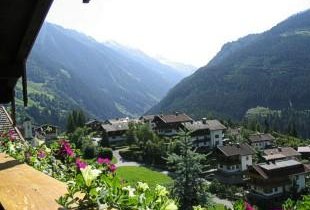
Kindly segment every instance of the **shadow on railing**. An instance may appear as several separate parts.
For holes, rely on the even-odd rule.
[[[16,166],[17,165],[23,164],[16,160],[9,160],[5,162],[4,163],[0,163],[0,171],[3,170],[5,170]],[[1,210],[1,206],[0,209]]]

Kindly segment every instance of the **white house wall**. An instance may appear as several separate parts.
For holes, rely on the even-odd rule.
[[[211,141],[211,145],[212,147],[221,146],[223,145],[223,130],[214,130],[216,131],[211,131],[210,133]]]
[[[245,156],[241,156],[241,170],[243,171],[247,170],[248,166],[251,165],[252,165],[252,155],[243,155]]]
[[[296,182],[296,184],[298,187],[297,191],[299,192],[303,189],[304,189],[306,184],[305,181],[305,175],[298,175],[294,176],[290,179],[292,179],[292,183],[294,179]]]

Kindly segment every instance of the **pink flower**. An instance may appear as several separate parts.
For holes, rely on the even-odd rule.
[[[115,165],[114,164],[110,164],[112,165],[109,165],[109,169],[112,173],[113,172],[117,169]]]
[[[254,207],[252,207],[249,203],[245,202],[246,206],[246,209],[244,210],[255,210]]]
[[[39,151],[38,156],[38,158],[42,159],[46,157],[46,153],[43,151]]]
[[[15,131],[12,129],[10,129],[9,132],[8,132],[11,137],[14,135],[15,135]]]
[[[106,164],[109,164],[110,162],[111,161],[107,158],[103,158],[99,157],[97,160],[97,162],[100,164],[104,164],[102,163]]]
[[[72,149],[71,150],[71,146],[69,142],[65,140],[61,140],[60,143],[61,147],[60,151],[61,149],[61,154],[65,154],[71,157],[75,156],[74,155],[74,153]]]
[[[81,160],[79,159],[81,158],[77,158],[76,161],[76,166],[80,169],[82,169],[86,168],[87,164],[87,163]]]

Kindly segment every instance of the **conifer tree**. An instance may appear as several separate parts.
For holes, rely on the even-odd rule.
[[[77,127],[83,127],[86,121],[85,115],[84,114],[82,110],[74,110],[68,114],[67,121],[67,132],[69,133],[73,133]]]
[[[75,129],[75,127],[72,115],[70,112],[67,119],[67,131],[68,133],[72,133]]]
[[[110,147],[110,143],[108,137],[108,135],[104,129],[102,132],[101,138],[102,138],[100,142],[100,146],[103,147]]]
[[[180,209],[187,210],[192,209],[192,206],[197,205],[205,205],[208,200],[208,194],[203,186],[204,186],[204,181],[201,177],[204,168],[202,162],[206,159],[204,155],[200,154],[193,150],[193,146],[192,142],[188,133],[180,133],[176,139],[180,149],[177,154],[169,154],[168,159],[168,163],[170,167],[174,172],[173,174],[175,182],[172,191],[174,195],[179,199],[181,205]],[[200,202],[204,199],[204,203]]]

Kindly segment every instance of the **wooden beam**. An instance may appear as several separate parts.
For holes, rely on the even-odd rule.
[[[16,59],[17,61],[21,62],[27,58],[30,52],[38,34],[47,14],[53,2],[53,0],[37,0],[36,6],[33,11],[26,30],[23,37],[24,37],[20,45],[19,51],[18,51]]]
[[[21,62],[17,63],[11,64],[0,65],[0,69],[3,71],[0,71],[0,78],[20,78],[22,76],[23,72],[24,64]]]

